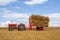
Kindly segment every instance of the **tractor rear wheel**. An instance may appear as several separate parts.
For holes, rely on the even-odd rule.
[[[25,25],[24,24],[20,24],[19,26],[18,24],[18,31],[22,31],[25,30]]]

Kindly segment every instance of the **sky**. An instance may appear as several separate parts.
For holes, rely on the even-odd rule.
[[[15,23],[19,24],[20,23],[24,23],[27,27],[29,24],[29,17],[33,14],[39,15],[48,16],[50,20],[49,22],[49,26],[52,27],[59,27],[60,25],[60,0],[0,0],[0,26],[3,27],[7,27],[8,23]]]

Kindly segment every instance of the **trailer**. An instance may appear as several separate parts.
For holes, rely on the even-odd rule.
[[[30,30],[34,29],[35,28],[37,30],[44,30],[44,27],[48,27],[49,22],[49,18],[44,16],[36,15],[35,16],[34,14],[30,16],[29,19],[29,26]]]

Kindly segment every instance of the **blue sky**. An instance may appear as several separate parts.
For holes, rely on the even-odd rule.
[[[3,26],[7,26],[8,23],[23,23],[27,25],[28,25],[29,21],[29,18],[28,20],[29,16],[31,16],[33,14],[41,15],[48,16],[50,19],[49,26],[60,26],[60,0],[0,0],[0,24],[3,28]]]

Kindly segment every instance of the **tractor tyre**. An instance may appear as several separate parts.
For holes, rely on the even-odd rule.
[[[25,25],[22,25],[18,26],[18,31],[24,31],[25,29]]]

